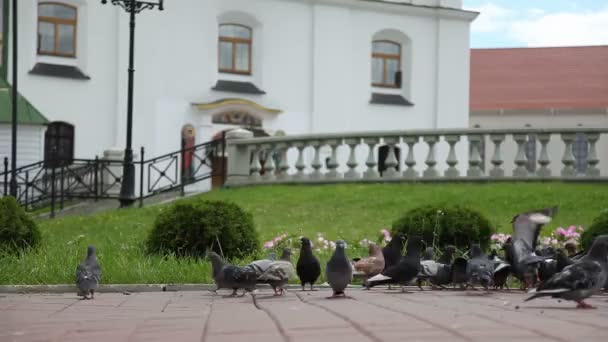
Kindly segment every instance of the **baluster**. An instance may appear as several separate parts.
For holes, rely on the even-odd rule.
[[[458,161],[455,150],[455,144],[460,141],[460,135],[447,135],[443,138],[449,145],[449,153],[446,162],[448,165],[448,169],[444,173],[445,177],[460,177],[459,171],[456,167]]]
[[[501,166],[504,162],[501,155],[501,145],[505,139],[505,134],[490,134],[490,138],[494,144],[494,150],[491,162],[493,166],[489,173],[490,177],[504,177],[505,173],[504,169]]]
[[[276,178],[275,173],[274,175],[275,168],[275,164],[273,156],[274,156],[275,149],[273,145],[272,144],[268,144],[263,146],[263,150],[264,149],[266,153],[266,157],[264,165],[264,172],[263,179],[266,180],[275,180]]]
[[[298,156],[295,167],[296,167],[297,171],[295,175],[292,177],[295,179],[305,179],[307,175],[304,172],[304,168],[305,170],[306,166],[304,162],[304,153],[305,143],[303,142],[296,142],[291,145],[295,147],[296,147],[298,151]]]
[[[415,179],[419,176],[417,171],[414,168],[416,164],[414,153],[414,148],[415,144],[419,141],[419,136],[407,136],[402,139],[408,146],[408,153],[405,162],[407,168],[403,174],[403,177],[409,179]]]
[[[551,177],[551,171],[548,166],[550,163],[550,159],[548,153],[547,146],[550,140],[550,133],[538,133],[537,137],[541,144],[541,150],[538,162],[541,166],[536,172],[537,176],[542,177]]]
[[[383,174],[383,178],[391,178],[400,176],[400,172],[396,170],[399,163],[396,157],[395,150],[395,146],[399,141],[400,137],[384,137],[384,141],[388,146],[388,151],[387,156],[385,162],[385,166],[386,168]]]
[[[564,153],[562,158],[562,162],[564,166],[561,172],[561,177],[567,177],[576,176],[576,171],[573,165],[575,161],[572,151],[572,145],[575,138],[575,134],[569,133],[561,133],[561,137],[565,144]]]
[[[290,147],[287,143],[280,143],[276,145],[278,149],[280,154],[280,160],[278,168],[279,170],[279,174],[278,179],[283,180],[288,180],[292,177],[288,174],[288,171],[290,167],[287,158],[287,153]]]
[[[339,165],[337,159],[337,149],[341,144],[341,140],[333,139],[326,142],[331,148],[331,155],[330,159],[327,164],[328,172],[325,176],[327,180],[328,179],[334,179],[341,178],[342,174],[337,171]]]
[[[347,162],[347,165],[349,168],[345,175],[345,178],[359,178],[362,176],[356,169],[358,165],[356,157],[356,147],[360,144],[361,140],[360,138],[352,138],[348,139],[345,139],[344,143],[349,146],[350,150],[349,158]]]
[[[586,176],[593,177],[600,177],[600,171],[597,165],[599,163],[599,159],[597,155],[596,144],[600,137],[598,133],[586,133],[587,140],[589,144],[589,150],[587,160],[587,164],[588,166],[586,172]]]
[[[364,138],[364,143],[368,145],[369,149],[368,153],[368,157],[366,163],[367,169],[364,174],[364,178],[369,179],[375,179],[379,178],[379,173],[376,168],[377,163],[374,151],[375,149],[375,145],[379,142],[379,138]]]
[[[249,179],[252,181],[256,182],[261,180],[260,172],[261,168],[260,159],[260,155],[261,147],[259,146],[254,145],[252,151],[253,149],[253,154],[250,166],[250,174]]]
[[[427,167],[423,172],[423,178],[434,178],[439,176],[439,172],[434,168],[437,163],[435,157],[435,144],[438,142],[439,138],[438,136],[424,136],[423,141],[427,143],[429,147],[428,153],[426,158],[425,163]]]
[[[314,156],[313,161],[311,165],[313,169],[311,176],[312,179],[321,179],[323,178],[323,174],[320,170],[322,166],[320,159],[320,149],[324,144],[323,142],[315,141],[311,141],[310,145],[313,146],[314,150]]]
[[[513,177],[528,177],[529,173],[526,167],[527,159],[525,152],[525,145],[527,137],[527,133],[520,133],[516,134],[513,134],[513,138],[517,145],[517,153],[514,162],[517,166],[513,171]]]
[[[481,135],[469,135],[468,138],[471,148],[471,152],[469,158],[469,167],[467,171],[467,177],[479,177],[483,176],[483,172],[480,166],[482,161],[481,156],[479,151],[481,140],[484,137]]]

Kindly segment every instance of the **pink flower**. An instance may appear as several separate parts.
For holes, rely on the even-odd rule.
[[[551,242],[552,244],[557,245],[559,243],[557,239],[552,239]]]
[[[555,234],[556,233],[562,236],[566,236],[567,232],[564,228],[560,227],[559,227],[555,230]]]
[[[265,243],[264,244],[264,248],[268,248],[266,249],[274,247],[274,243],[273,241],[269,241]]]
[[[491,240],[498,240],[499,238],[497,234],[493,234],[491,237]]]

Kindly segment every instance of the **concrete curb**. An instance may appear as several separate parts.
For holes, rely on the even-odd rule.
[[[101,284],[96,292],[103,293],[122,293],[127,292],[131,293],[144,292],[166,292],[189,291],[215,291],[216,287],[215,284]],[[7,294],[49,293],[74,293],[78,291],[75,285],[60,284],[56,285],[0,285],[0,293]],[[293,289],[300,289],[301,285],[290,284],[284,287],[288,290]],[[330,289],[330,286],[326,284],[315,285],[315,289]],[[258,284],[258,289],[271,288],[266,284]],[[350,288],[361,288],[361,285],[349,285]]]

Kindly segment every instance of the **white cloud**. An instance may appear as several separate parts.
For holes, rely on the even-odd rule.
[[[528,46],[561,46],[584,45],[601,45],[608,44],[608,7],[601,11],[570,13],[565,12],[542,15],[526,19],[513,21],[507,25],[507,33],[509,37],[522,43]]]
[[[491,3],[486,3],[481,6],[475,8],[471,8],[470,10],[480,12],[479,16],[473,21],[471,28],[472,32],[496,32],[504,30],[508,23],[508,19],[512,12],[511,10]]]

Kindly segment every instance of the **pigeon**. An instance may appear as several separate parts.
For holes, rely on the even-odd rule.
[[[577,308],[585,309],[594,307],[584,302],[585,299],[600,291],[608,279],[608,234],[597,236],[591,247],[585,256],[575,263],[568,266],[535,289],[528,292],[533,295],[524,300],[528,301],[545,296],[549,296],[553,298],[559,298],[578,302]]]
[[[269,284],[273,289],[276,295],[283,295],[285,291],[283,287],[286,284],[292,279],[296,277],[296,272],[291,260],[291,249],[287,247],[283,249],[283,253],[280,259],[281,260],[271,261],[263,272],[257,278],[257,282]]]
[[[445,289],[444,285],[448,285],[451,281],[451,264],[442,264],[436,261],[432,260],[421,260],[421,270],[417,277],[418,283],[418,287],[422,290],[421,284],[424,279],[428,281],[433,285]]]
[[[467,286],[474,288],[474,285],[478,284],[483,286],[486,291],[493,285],[494,273],[494,261],[491,260],[483,253],[479,244],[473,244],[471,250],[471,257],[468,262],[466,270],[467,282]]]
[[[513,274],[522,282],[522,289],[526,289],[538,283],[538,270],[539,264],[545,260],[545,258],[538,256],[535,252],[537,245],[537,240],[543,225],[551,221],[553,216],[557,213],[557,206],[554,207],[531,211],[514,216],[512,220],[513,230],[513,234],[509,249],[509,263],[511,264]]]
[[[495,256],[492,261],[494,262],[493,279],[493,285],[495,290],[499,289],[503,289],[506,287],[507,290],[510,290],[507,282],[510,274],[511,274],[511,265],[498,257],[499,256]]]
[[[404,292],[403,286],[417,277],[421,269],[420,256],[423,242],[420,236],[411,236],[407,242],[407,254],[396,264],[385,269],[384,271],[377,275],[368,279],[364,284],[367,289],[378,285],[387,284],[398,284],[402,286],[402,291]]]
[[[301,237],[301,246],[300,255],[296,267],[297,274],[300,280],[303,292],[305,289],[305,284],[309,283],[311,292],[313,289],[313,285],[317,280],[321,274],[321,270],[320,263],[317,257],[313,255],[312,250],[312,246],[310,240],[305,237]]]
[[[452,245],[448,245],[445,249],[444,253],[441,256],[437,261],[441,264],[451,265],[452,263],[453,255],[454,255],[456,251],[456,247]]]
[[[233,289],[232,297],[237,296],[237,289],[243,289],[244,291],[240,297],[244,296],[247,292],[252,293],[256,288],[256,284],[258,275],[255,268],[249,265],[242,267],[226,263],[217,253],[211,251],[206,255],[211,259],[212,267],[212,272],[215,283],[217,287],[216,292],[220,289]]]
[[[365,258],[359,260],[355,262],[353,266],[355,271],[357,275],[362,275],[368,278],[376,275],[380,273],[384,268],[385,262],[383,254],[381,248],[377,245],[373,243],[369,243],[368,250],[369,256]]]
[[[400,261],[402,257],[402,253],[406,238],[404,234],[398,234],[392,238],[390,242],[382,249],[383,257],[384,255],[385,265],[384,270],[396,264]]]
[[[326,264],[326,278],[333,291],[333,295],[327,298],[347,297],[344,291],[348,285],[352,282],[353,276],[352,267],[350,262],[345,253],[345,242],[342,240],[336,240],[336,247],[332,256]]]
[[[76,284],[79,290],[78,295],[83,297],[83,299],[94,299],[94,293],[101,281],[102,273],[101,267],[97,261],[96,252],[96,246],[88,246],[86,259],[79,264],[76,269]]]
[[[559,249],[556,252],[555,256],[556,262],[556,273],[561,271],[567,266],[573,264],[573,261],[567,256],[563,250]]]
[[[458,285],[462,289],[464,288],[467,282],[467,269],[468,261],[463,257],[457,257],[453,262],[451,268],[451,281],[454,288]]]

